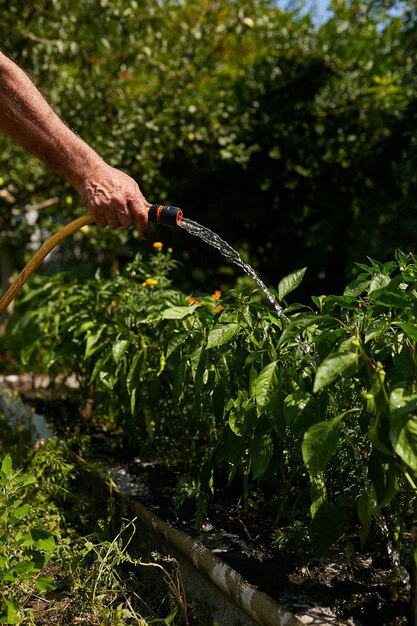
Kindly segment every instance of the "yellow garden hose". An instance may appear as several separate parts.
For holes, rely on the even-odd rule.
[[[66,238],[71,235],[84,226],[93,223],[93,218],[88,214],[74,220],[61,228],[45,242],[33,256],[0,300],[0,317],[15,297],[19,290],[51,251]],[[170,205],[152,204],[149,208],[148,217],[149,221],[159,224],[163,224],[169,226],[177,226],[182,219],[182,211],[179,207],[175,207]]]
[[[53,235],[43,243],[43,244],[30,260],[0,300],[0,315],[3,313],[15,297],[19,290],[51,251],[66,238],[74,233],[84,226],[93,223],[93,218],[89,215],[85,215],[74,220],[61,228]]]

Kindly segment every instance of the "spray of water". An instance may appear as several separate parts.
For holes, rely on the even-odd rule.
[[[399,555],[392,542],[390,536],[386,521],[385,520],[382,515],[379,515],[377,521],[380,528],[386,540],[387,544],[387,550],[388,556],[391,562],[394,574],[398,577],[400,583],[404,585],[409,584],[410,578],[408,573],[405,567],[401,563]]]
[[[268,300],[274,307],[279,317],[286,318],[283,309],[251,266],[243,261],[239,253],[220,237],[215,233],[209,229],[189,219],[183,218],[178,225],[189,233],[200,238],[206,243],[216,248],[226,257],[241,268],[247,275],[251,277],[262,290],[266,296]]]

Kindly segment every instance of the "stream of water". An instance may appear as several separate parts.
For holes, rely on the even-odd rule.
[[[279,317],[286,318],[283,309],[279,304],[276,299],[256,273],[252,267],[243,261],[239,253],[231,246],[219,236],[208,228],[203,226],[198,223],[184,217],[178,225],[189,233],[200,238],[206,243],[214,247],[220,251],[222,255],[228,258],[242,269],[247,275],[251,277],[262,290],[266,296],[268,300],[274,307]]]

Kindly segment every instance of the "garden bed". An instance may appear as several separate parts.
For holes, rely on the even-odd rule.
[[[410,603],[410,584],[396,580],[398,573],[390,556],[387,538],[380,533],[367,550],[352,554],[348,559],[337,545],[326,558],[303,560],[295,543],[293,552],[287,548],[284,555],[271,540],[271,517],[255,511],[243,512],[240,500],[229,487],[217,488],[215,503],[211,506],[200,531],[195,528],[195,506],[189,501],[179,507],[174,507],[173,498],[181,474],[177,468],[167,466],[160,460],[144,461],[137,457],[127,458],[125,450],[118,450],[109,444],[108,436],[97,431],[92,434],[89,458],[100,466],[102,477],[110,473],[122,495],[138,502],[173,528],[194,539],[241,575],[250,585],[264,593],[279,604],[286,607],[304,623],[362,626],[405,626],[412,625]],[[33,387],[31,376],[20,377],[8,377],[6,381],[10,387],[18,388],[23,397],[40,412],[48,413],[48,407],[54,409],[48,419],[59,432],[63,425],[56,407],[62,405],[62,415],[69,413],[66,399]]]

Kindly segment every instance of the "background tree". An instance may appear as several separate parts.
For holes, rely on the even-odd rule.
[[[136,176],[149,200],[183,205],[186,215],[208,226],[240,250],[273,287],[290,270],[306,265],[310,268],[304,285],[309,293],[339,289],[356,260],[363,260],[367,255],[389,258],[394,248],[412,249],[417,231],[415,219],[416,163],[415,32],[416,12],[411,2],[337,0],[332,4],[333,16],[319,28],[299,11],[286,12],[267,0],[184,1],[78,0],[69,4],[64,0],[48,0],[33,6],[18,0],[12,3],[1,2],[0,32],[3,48],[29,72],[62,117],[112,164]],[[16,265],[22,264],[33,229],[25,218],[27,205],[48,205],[40,211],[37,223],[45,233],[84,210],[74,191],[4,137],[0,138],[2,249]],[[157,230],[154,235],[175,246],[187,269],[176,276],[180,287],[197,290],[231,285],[240,275],[213,250],[202,250],[202,243],[184,234]],[[80,244],[69,242],[66,257],[79,272],[81,259],[109,266],[132,255],[139,245],[137,234],[91,229]]]

